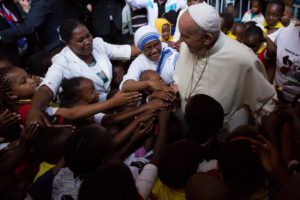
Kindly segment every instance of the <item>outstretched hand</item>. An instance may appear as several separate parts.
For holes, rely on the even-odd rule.
[[[278,152],[275,148],[271,143],[271,142],[261,135],[258,135],[258,140],[252,140],[252,147],[254,152],[257,153],[265,170],[269,173],[275,172],[273,171],[280,166],[280,160]]]
[[[113,103],[114,101],[115,106],[120,106],[124,105],[129,104],[140,101],[141,99],[141,94],[137,92],[128,92],[118,91],[112,98]]]
[[[20,122],[20,115],[16,113],[12,112],[10,112],[10,111],[6,109],[5,111],[0,114],[0,129],[4,129],[4,128],[12,125],[18,122],[19,120]]]
[[[21,126],[22,132],[21,130],[20,140],[23,141],[28,142],[32,142],[32,141],[36,136],[38,134],[39,128],[40,127],[38,123],[36,121],[32,121],[32,123],[31,121],[29,125],[26,129],[22,124]]]

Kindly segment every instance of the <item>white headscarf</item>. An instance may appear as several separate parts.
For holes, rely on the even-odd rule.
[[[134,41],[135,45],[139,50],[142,50],[145,44],[154,40],[159,40],[160,35],[155,27],[148,25],[140,27],[135,33],[134,37]]]

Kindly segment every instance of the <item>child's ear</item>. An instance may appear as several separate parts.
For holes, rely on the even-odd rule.
[[[18,96],[10,92],[7,93],[7,94],[10,99],[14,101],[18,100]]]

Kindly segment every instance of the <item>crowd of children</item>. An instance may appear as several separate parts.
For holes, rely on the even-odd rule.
[[[168,0],[127,0],[123,12],[123,27],[129,29],[122,32],[131,36],[130,45],[116,45],[108,44],[100,38],[93,39],[87,24],[71,19],[63,22],[59,28],[60,38],[65,44],[64,48],[56,53],[40,51],[22,57],[22,62],[17,62],[6,55],[0,55],[0,200],[31,200],[90,200],[94,199],[119,200],[300,200],[300,166],[300,21],[292,20],[293,8],[280,0],[267,1],[261,0],[252,0],[250,9],[240,19],[236,16],[235,5],[229,5],[221,15],[221,31],[229,37],[249,47],[262,63],[267,80],[277,88],[278,96],[275,110],[258,119],[254,113],[249,110],[249,122],[229,132],[224,125],[225,114],[220,102],[205,94],[198,94],[190,97],[181,118],[180,98],[172,76],[180,55],[180,31],[178,27],[178,18],[189,6],[206,2],[197,0],[178,1]],[[30,1],[19,1],[25,10],[30,10]],[[0,17],[4,16],[1,4]]]

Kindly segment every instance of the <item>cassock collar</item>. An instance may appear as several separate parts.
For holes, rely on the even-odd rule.
[[[221,31],[218,39],[214,45],[209,49],[208,54],[209,56],[214,54],[218,52],[224,45],[225,41],[225,37],[228,37],[222,32]]]

